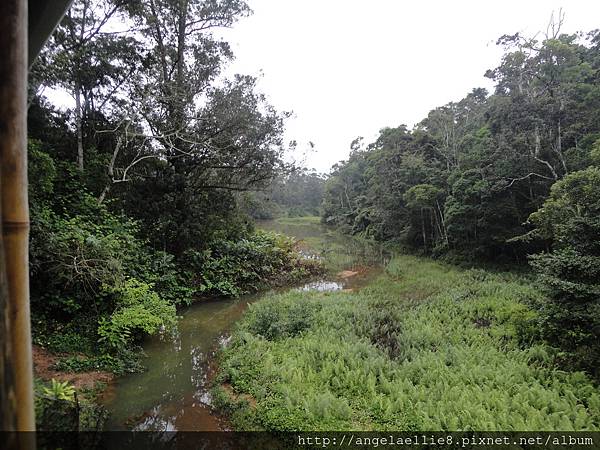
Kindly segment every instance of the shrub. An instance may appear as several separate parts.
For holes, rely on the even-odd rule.
[[[115,289],[117,296],[117,308],[108,319],[102,319],[99,324],[98,331],[101,341],[106,343],[110,347],[116,349],[123,349],[135,339],[137,333],[153,334],[162,329],[172,328],[176,323],[176,311],[175,306],[162,299],[152,290],[152,286],[135,279],[129,279],[121,286]]]
[[[266,300],[255,304],[249,305],[249,310],[245,322],[245,328],[251,333],[262,337],[268,340],[274,340],[285,337],[293,337],[308,329],[312,326],[315,315],[320,309],[321,305],[317,302],[307,300],[306,302]]]
[[[549,296],[549,301],[540,307],[544,337],[567,352],[567,357],[579,366],[587,369],[596,376],[600,378],[600,348],[598,344],[600,335],[600,168],[592,167],[585,170],[572,173],[553,185],[549,197],[538,211],[532,214],[530,220],[537,226],[535,233],[552,242],[553,251],[532,256],[530,260]]]
[[[234,296],[256,291],[270,285],[282,285],[321,273],[324,269],[322,265],[318,262],[303,259],[295,249],[295,241],[291,238],[278,234],[259,230],[237,241],[223,240],[217,240],[211,244],[211,249],[203,252],[193,251],[188,251],[186,264],[199,274],[196,281],[197,291],[203,295]]]

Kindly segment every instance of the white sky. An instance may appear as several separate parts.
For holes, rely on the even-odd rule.
[[[499,36],[519,32],[531,35],[546,28],[552,12],[562,7],[566,15],[563,32],[588,31],[600,27],[600,0],[497,0],[491,1],[437,0],[247,0],[255,13],[221,34],[231,45],[237,58],[227,72],[258,75],[262,72],[259,88],[279,110],[293,110],[296,116],[288,121],[287,140],[297,139],[301,150],[309,140],[316,144],[315,150],[307,156],[306,166],[326,172],[332,164],[348,157],[350,143],[356,136],[364,136],[367,143],[373,141],[382,127],[406,124],[411,127],[425,117],[429,110],[451,101],[458,101],[475,87],[485,87],[491,90],[492,84],[483,75],[487,69],[495,68],[500,61],[501,49],[494,45]]]

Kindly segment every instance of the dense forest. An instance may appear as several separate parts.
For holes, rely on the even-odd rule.
[[[97,404],[106,385],[76,390],[67,374],[100,372],[123,377],[144,371],[144,342],[164,342],[144,383],[166,386],[150,406],[138,398],[147,386],[115,387],[104,403],[118,412],[119,401],[144,404],[133,416],[126,407],[120,425],[136,429],[201,429],[207,422],[174,426],[194,406],[228,418],[226,429],[253,430],[600,430],[600,112],[600,31],[562,34],[562,15],[537,37],[505,35],[497,39],[504,52],[499,66],[485,74],[496,85],[493,93],[477,87],[459,101],[436,108],[414,127],[383,128],[372,144],[359,137],[352,142],[349,157],[324,174],[290,161],[296,143],[284,141],[285,123],[292,113],[277,110],[258,89],[258,79],[247,75],[224,76],[234,53],[218,32],[252,13],[243,0],[75,0],[30,71],[28,115],[31,310],[34,351],[52,361],[48,376],[36,379],[37,422],[40,430],[103,429],[107,412]],[[74,100],[70,107],[59,106],[61,94]],[[201,326],[214,334],[195,334]]]
[[[502,36],[496,43],[505,49],[501,64],[484,75],[496,82],[493,95],[478,87],[463,99],[437,108],[411,130],[404,126],[382,129],[376,141],[365,146],[360,137],[354,141],[349,159],[335,166],[326,185],[323,206],[323,221],[353,234],[397,244],[409,250],[474,266],[487,261],[517,268],[529,260],[553,299],[542,307],[547,322],[543,332],[553,343],[560,343],[568,352],[581,353],[576,361],[598,375],[600,356],[596,343],[600,337],[600,312],[597,299],[600,294],[600,59],[600,32],[561,34],[559,21],[551,23],[544,37],[530,38],[518,34]]]

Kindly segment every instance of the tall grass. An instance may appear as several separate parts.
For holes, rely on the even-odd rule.
[[[511,274],[493,274],[478,270],[462,271],[450,266],[415,257],[401,256],[394,259],[381,277],[367,288],[355,293],[291,293],[273,296],[253,305],[235,332],[230,346],[222,353],[219,382],[231,384],[238,397],[217,392],[221,406],[228,407],[237,426],[245,429],[308,430],[600,430],[600,392],[583,373],[561,371],[553,366],[553,351],[536,340],[536,314],[527,306],[539,299],[536,290]],[[256,404],[244,400],[250,396],[256,400]]]

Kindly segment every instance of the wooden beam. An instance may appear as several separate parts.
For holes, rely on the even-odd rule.
[[[14,404],[9,400],[8,408],[14,408],[15,427],[16,431],[35,431],[33,393],[33,381],[30,324],[28,248],[29,221],[27,181],[27,134],[26,127],[28,59],[27,0],[1,0],[0,6],[0,204],[4,253],[4,267],[7,281],[8,301],[6,307],[8,315],[8,335],[4,337],[8,343],[10,355],[9,370],[14,375],[12,379],[13,386],[8,386],[8,395],[14,395]]]

